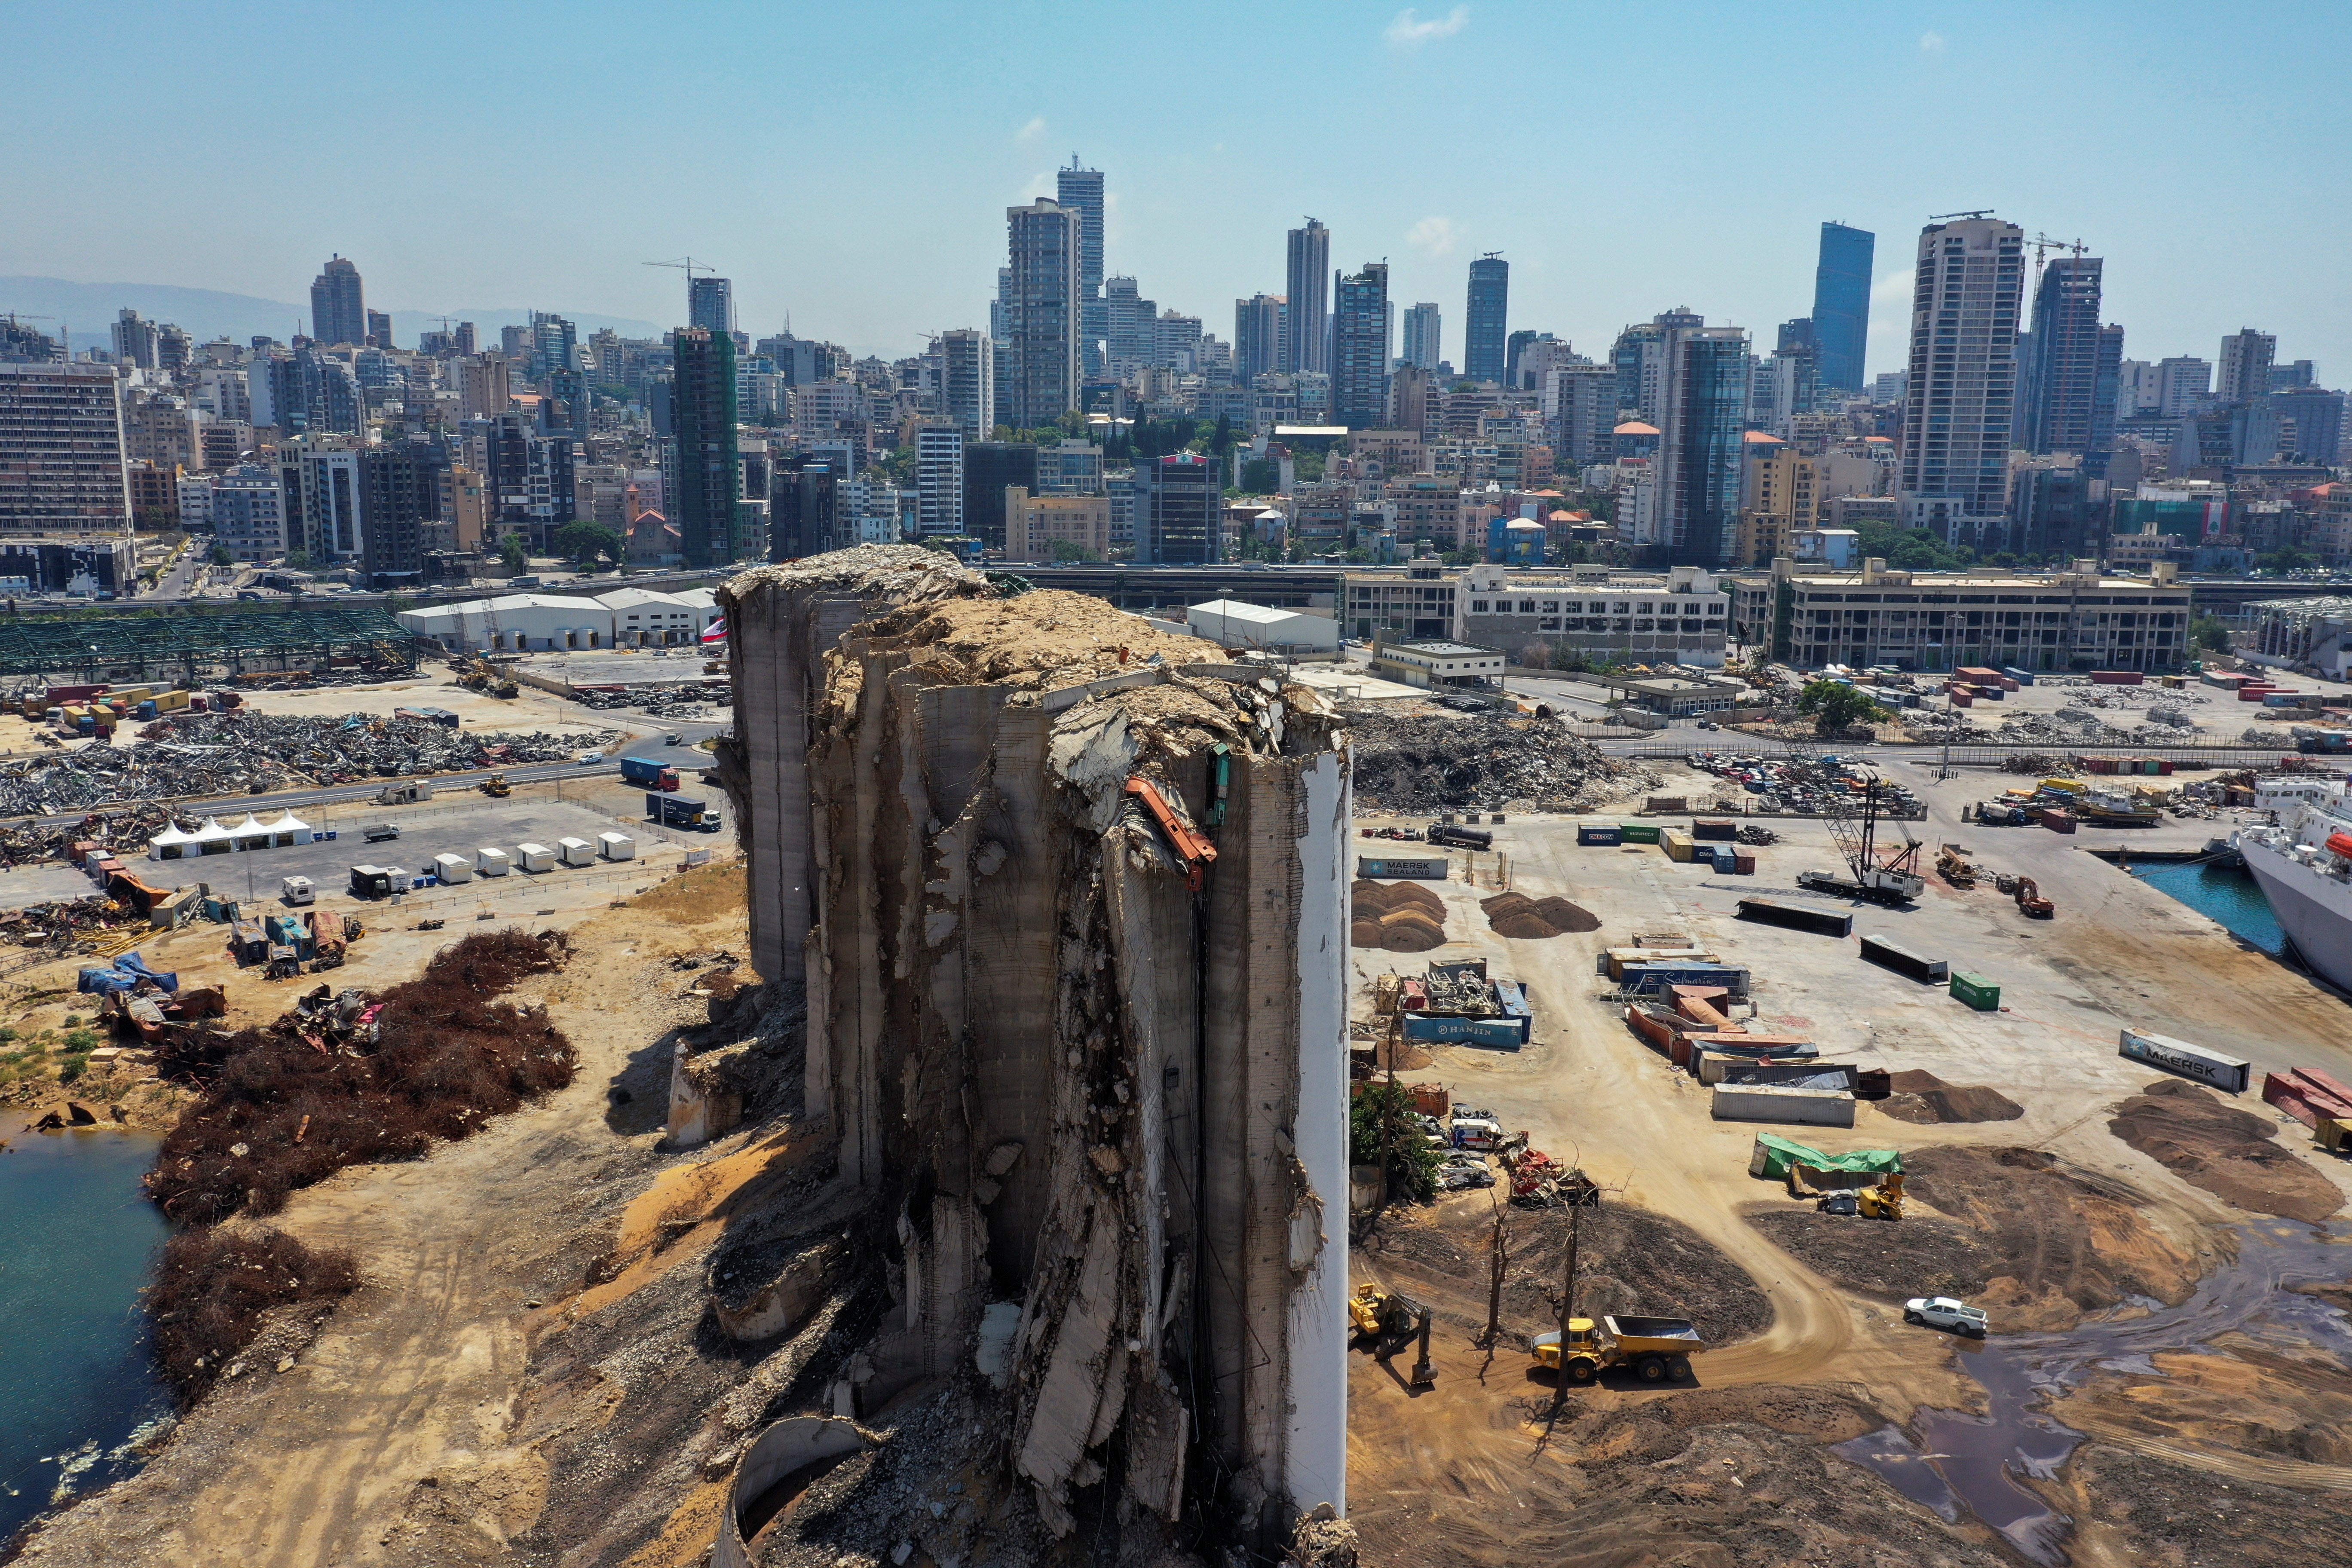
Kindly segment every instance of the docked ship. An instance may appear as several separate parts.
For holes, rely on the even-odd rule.
[[[2273,825],[2240,828],[2231,838],[2300,961],[2333,986],[2352,993],[2352,788],[2338,779],[2275,775],[2257,780],[2255,805],[2273,814]]]

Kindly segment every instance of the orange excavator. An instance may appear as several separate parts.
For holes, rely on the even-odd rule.
[[[1188,889],[1198,893],[1202,889],[1206,867],[1216,858],[1217,849],[1207,838],[1192,828],[1173,810],[1154,784],[1140,776],[1131,776],[1125,784],[1125,793],[1137,800],[1160,830],[1173,854],[1186,866]]]
[[[2054,907],[2051,900],[2039,895],[2037,883],[2032,878],[2019,878],[2015,890],[2015,900],[2020,910],[2029,918],[2039,919],[2051,919],[2054,912]]]

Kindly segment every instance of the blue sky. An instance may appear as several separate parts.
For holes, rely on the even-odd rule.
[[[1229,339],[1235,297],[1283,287],[1283,231],[1310,213],[1331,226],[1335,266],[1387,258],[1399,304],[1434,299],[1457,363],[1467,261],[1490,249],[1512,261],[1511,326],[1553,331],[1598,353],[1622,323],[1682,305],[1759,333],[1809,309],[1818,224],[1838,218],[1879,235],[1871,369],[1898,367],[1912,247],[1927,215],[1981,206],[2107,258],[2106,310],[2136,359],[2215,352],[2220,335],[2248,324],[2279,334],[2281,359],[2314,358],[2329,384],[2352,384],[2352,292],[2343,285],[2352,212],[2351,107],[2328,68],[2347,33],[2343,3],[1691,5],[1224,4],[750,5],[122,5],[9,6],[15,81],[0,105],[0,143],[10,147],[0,274],[176,284],[297,300],[331,251],[356,258],[376,307],[436,310],[488,301],[674,321],[684,314],[679,273],[640,265],[692,253],[733,277],[743,327],[794,330],[895,356],[936,329],[982,324],[1003,246],[1003,208],[1043,191],[1074,150],[1108,177],[1108,267]]]

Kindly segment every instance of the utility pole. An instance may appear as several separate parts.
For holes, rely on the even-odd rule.
[[[1580,1216],[1585,1205],[1572,1200],[1570,1205],[1570,1234],[1565,1258],[1563,1286],[1559,1314],[1559,1363],[1557,1370],[1551,1418],[1555,1423],[1564,1407],[1569,1382],[1567,1363],[1571,1352],[1570,1333],[1573,1312],[1573,1300],[1580,1232]]]

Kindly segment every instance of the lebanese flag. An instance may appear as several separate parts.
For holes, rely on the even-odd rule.
[[[723,616],[710,623],[700,635],[700,641],[705,644],[722,642],[727,641],[728,634]]]

